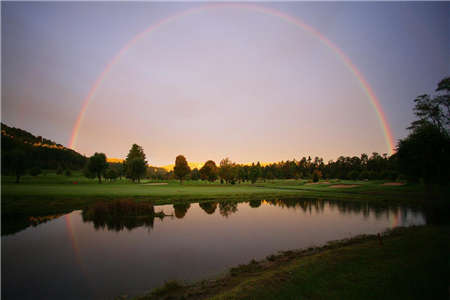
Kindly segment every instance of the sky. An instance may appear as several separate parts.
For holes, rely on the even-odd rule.
[[[336,50],[326,45],[319,37],[275,14],[238,5],[211,7],[184,13],[205,3],[93,2],[2,2],[2,66],[2,122],[53,140],[87,155],[102,151],[109,157],[124,158],[133,143],[141,144],[151,165],[165,165],[173,162],[178,154],[184,154],[189,161],[200,162],[212,159],[218,162],[225,157],[237,162],[271,162],[316,155],[327,160],[364,153],[390,153],[382,124],[361,81],[349,67]],[[408,134],[406,128],[414,118],[412,111],[414,97],[426,93],[433,93],[439,80],[450,75],[450,2],[381,2],[371,3],[339,2],[323,3],[300,2],[275,3],[266,2],[253,5],[285,14],[313,28],[345,54],[371,87],[379,102],[396,142]],[[87,97],[88,103],[73,140],[74,128]],[[139,34],[162,21],[162,25],[154,26],[133,43],[128,43]]]

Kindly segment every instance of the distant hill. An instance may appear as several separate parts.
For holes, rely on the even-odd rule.
[[[200,169],[204,164],[205,163],[192,162],[188,162],[188,164],[191,169],[191,170],[195,168]],[[171,164],[160,167],[170,172],[171,171],[173,170],[175,165],[174,164]]]
[[[202,168],[205,162],[200,162],[202,163],[196,162],[188,162],[188,164],[191,169],[191,170],[195,168],[200,169]],[[173,170],[175,165],[174,164],[171,164],[160,167],[168,171],[172,171]],[[272,164],[273,163],[268,163],[264,162],[259,164],[264,167],[264,166]],[[253,164],[251,163],[238,163],[241,165],[246,165],[250,166]],[[219,166],[219,163],[221,162],[216,162],[217,166]]]
[[[14,127],[10,127],[5,124],[1,123],[1,133],[2,171],[7,171],[8,162],[3,160],[7,154],[15,150],[20,150],[24,153],[27,160],[27,164],[31,167],[39,167],[43,169],[55,169],[59,167],[68,168],[73,170],[82,168],[85,164],[87,158],[75,151],[53,141],[40,136],[36,136],[24,130]]]
[[[116,158],[107,158],[107,162],[110,163],[123,163],[124,161],[124,159]]]

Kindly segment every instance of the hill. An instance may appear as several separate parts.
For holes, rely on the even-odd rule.
[[[21,129],[7,126],[6,124],[1,123],[1,140],[2,162],[2,172],[7,174],[10,173],[12,167],[11,163],[17,153],[21,153],[21,158],[24,162],[27,168],[38,167],[42,169],[56,169],[59,167],[75,170],[80,169],[85,165],[87,158],[75,151],[53,141],[40,136],[36,136],[31,133]]]

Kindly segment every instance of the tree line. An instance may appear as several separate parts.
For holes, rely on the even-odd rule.
[[[218,180],[224,184],[238,184],[244,182],[254,183],[258,180],[287,179],[310,179],[314,181],[333,178],[358,180],[375,179],[421,181],[427,184],[432,183],[447,184],[450,180],[450,76],[440,81],[434,95],[420,95],[415,99],[414,113],[417,119],[411,123],[409,135],[398,142],[396,153],[390,156],[373,152],[370,156],[364,153],[359,156],[341,156],[334,161],[325,162],[319,157],[305,157],[263,165],[258,162],[251,165],[235,163],[228,158],[221,159],[218,166],[213,160],[208,160],[200,169],[196,168],[191,170],[185,157],[181,155],[176,157],[174,170],[170,171],[160,168],[149,166],[143,148],[134,143],[123,163],[108,163],[105,153],[97,153],[87,158],[74,151],[16,128],[10,128],[2,123],[2,173],[15,175],[18,180],[28,169],[33,176],[39,174],[40,168],[52,169],[56,168],[59,174],[70,172],[70,169],[82,169],[85,176],[91,178],[113,180],[124,177],[138,183],[144,178],[160,180],[177,179],[182,183],[185,179],[214,182]]]
[[[34,175],[39,175],[43,169],[50,169],[57,170],[60,174],[65,173],[69,173],[73,170],[77,170],[82,169],[86,162],[87,158],[73,150],[65,147],[50,140],[32,134],[24,130],[8,126],[2,123],[1,126],[1,150],[2,166],[1,170],[3,175],[12,175],[16,177],[16,182],[19,182],[21,176],[27,173]]]

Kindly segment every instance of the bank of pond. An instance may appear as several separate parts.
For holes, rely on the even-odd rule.
[[[394,205],[382,206],[361,202],[331,201],[320,199],[254,200],[245,202],[227,201],[208,201],[197,203],[180,202],[170,205],[160,205],[128,199],[129,200],[98,201],[80,210],[61,215],[31,216],[21,219],[21,225],[15,225],[13,220],[2,220],[2,292],[6,299],[110,299],[120,295],[139,296],[171,280],[182,282],[192,282],[225,274],[229,268],[255,260],[260,260],[279,251],[320,246],[332,240],[346,239],[363,234],[375,234],[398,227],[431,224],[436,214],[429,214],[425,208]]]

